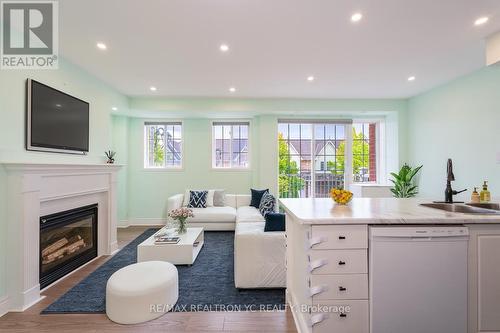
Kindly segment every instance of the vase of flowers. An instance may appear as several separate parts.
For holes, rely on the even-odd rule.
[[[177,222],[177,226],[176,230],[178,234],[183,234],[187,232],[187,225],[186,220],[190,217],[194,217],[193,211],[192,210],[188,208],[183,207],[181,208],[171,210],[168,214],[168,216]]]

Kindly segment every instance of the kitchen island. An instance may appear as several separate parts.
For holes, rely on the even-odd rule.
[[[429,200],[384,198],[354,198],[348,206],[335,205],[330,198],[319,199],[280,199],[280,203],[286,214],[287,244],[287,300],[292,310],[299,332],[335,332],[378,333],[382,331],[369,321],[374,318],[373,309],[382,296],[376,293],[372,279],[377,271],[374,265],[380,261],[373,260],[371,236],[374,230],[403,230],[415,233],[415,239],[438,239],[437,235],[430,232],[455,233],[465,239],[462,252],[456,252],[454,259],[458,262],[463,261],[462,269],[450,277],[450,283],[442,283],[433,287],[446,289],[449,285],[463,285],[463,298],[450,298],[449,305],[444,298],[441,312],[445,315],[447,310],[460,302],[464,303],[462,321],[458,320],[449,332],[483,332],[500,331],[500,214],[469,214],[449,212],[419,205]],[[444,268],[448,266],[446,244],[444,249],[436,254],[436,261],[441,260]],[[427,323],[426,329],[432,329],[432,323]],[[415,318],[422,314],[423,310],[414,314]],[[443,333],[443,327],[435,328]],[[420,263],[422,267],[430,265]],[[455,244],[450,242],[450,249]],[[395,271],[401,268],[394,266]]]

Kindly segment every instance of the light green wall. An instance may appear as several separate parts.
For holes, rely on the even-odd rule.
[[[183,168],[179,170],[145,170],[143,156],[144,134],[144,119],[131,118],[129,126],[129,159],[128,163],[129,179],[128,203],[130,223],[147,223],[148,219],[164,218],[166,214],[166,200],[171,195],[184,192],[186,188],[223,188],[232,193],[246,193],[253,183],[253,172],[258,168],[255,164],[255,155],[251,156],[251,169],[246,171],[228,171],[212,170],[211,165],[211,121],[207,119],[183,119]],[[257,121],[252,121],[252,127],[250,139],[251,148],[256,144],[255,140],[259,125]]]
[[[61,59],[59,63],[60,67],[58,70],[0,70],[0,77],[0,300],[5,294],[5,250],[6,224],[6,176],[1,163],[11,162],[52,163],[100,163],[105,162],[104,151],[111,148],[111,106],[117,106],[121,112],[126,112],[128,107],[128,99],[116,91],[76,66]],[[90,151],[87,156],[36,152],[29,152],[25,150],[25,95],[27,78],[31,78],[90,102]]]
[[[406,101],[400,100],[321,100],[287,99],[175,99],[153,98],[130,98],[130,111],[137,114],[147,115],[147,118],[128,118],[128,194],[127,203],[129,224],[156,223],[166,216],[166,202],[168,197],[177,193],[183,193],[186,188],[223,188],[232,193],[248,193],[251,187],[269,188],[275,193],[277,188],[277,123],[279,118],[323,118],[327,119],[346,118],[362,118],[385,117],[389,133],[387,147],[388,158],[392,160],[392,171],[399,166],[399,141],[400,137],[399,128],[405,120]],[[247,171],[213,170],[211,166],[211,120],[224,118],[229,119],[251,119],[250,149],[251,153],[251,168]],[[143,166],[144,120],[182,120],[184,133],[184,166],[182,170],[145,170]],[[113,126],[120,129],[124,127],[122,119],[114,118]]]
[[[119,171],[118,178],[118,215],[119,225],[124,225],[128,224],[128,164],[128,146],[129,124],[129,118],[124,116],[114,115],[112,117],[112,150],[116,152],[115,163],[123,165],[122,169]]]
[[[454,163],[454,172],[456,180],[452,185],[456,189],[469,188],[468,192],[460,197],[466,200],[470,199],[471,187],[481,185],[483,180],[489,180],[492,196],[500,197],[500,165],[497,160],[500,153],[500,66],[488,67],[456,80],[422,95],[410,99],[408,113],[408,151],[412,164],[424,164],[420,180],[420,187],[421,195],[432,198],[443,199],[446,180],[446,164],[447,158],[452,158]]]
[[[0,75],[0,115],[1,119],[0,126],[0,162],[28,162],[81,163],[100,163],[105,161],[104,150],[109,149],[111,140],[111,107],[116,106],[124,113],[128,107],[128,99],[78,67],[61,60],[59,70],[1,70]],[[29,152],[25,150],[25,95],[27,78],[31,78],[84,100],[90,102],[90,153],[86,156],[37,152]]]

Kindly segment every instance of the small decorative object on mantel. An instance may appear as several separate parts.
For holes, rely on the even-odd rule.
[[[108,150],[110,151],[106,151],[105,154],[108,159],[107,162],[107,164],[114,164],[115,160],[114,158],[116,154],[116,152],[114,151]]]
[[[183,207],[181,208],[171,210],[168,214],[168,216],[175,220],[177,223],[177,230],[176,230],[178,234],[183,234],[187,232],[187,226],[186,219],[190,217],[194,217],[193,211],[192,210],[188,208]]]
[[[330,195],[333,200],[338,204],[343,205],[347,205],[351,200],[353,196],[353,193],[347,190],[341,189],[332,188],[330,191]]]

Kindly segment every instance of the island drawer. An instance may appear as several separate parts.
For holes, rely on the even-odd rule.
[[[310,244],[312,249],[359,249],[368,248],[368,230],[366,225],[312,225]]]
[[[309,270],[311,274],[367,274],[367,249],[360,249],[358,250],[317,250],[309,251],[308,260]]]
[[[313,300],[313,301],[320,300],[355,299],[368,299],[368,274],[338,274],[336,275],[310,275],[310,290]]]
[[[331,333],[335,332],[348,333],[369,333],[369,309],[367,300],[351,300],[349,301],[333,301],[313,303],[313,308],[319,311],[311,313],[312,333]]]

